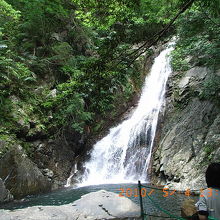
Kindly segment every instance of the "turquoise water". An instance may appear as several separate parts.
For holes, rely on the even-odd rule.
[[[139,205],[138,188],[138,184],[109,184],[107,185],[103,185],[89,186],[78,188],[67,188],[49,193],[40,195],[30,196],[26,197],[21,201],[14,202],[6,204],[0,206],[0,209],[11,209],[9,210],[19,209],[32,206],[36,206],[43,205],[41,206],[52,205],[61,205],[70,203],[78,199],[83,195],[88,193],[97,191],[102,189],[120,194],[130,198],[133,201]],[[184,200],[189,198],[183,194],[175,193],[164,198],[165,194],[162,190],[154,190],[146,189],[146,191],[142,189],[144,208],[148,214],[157,215],[161,213],[158,209],[153,206],[151,202],[146,195],[146,193],[151,193],[151,198],[161,207],[177,215],[180,215],[180,210],[181,204]],[[192,196],[191,198],[198,199]],[[123,192],[122,188],[124,190],[124,194]]]

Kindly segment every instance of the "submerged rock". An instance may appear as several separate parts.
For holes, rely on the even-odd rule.
[[[1,219],[18,220],[31,220],[29,219],[36,220],[84,220],[119,219],[138,219],[140,215],[140,210],[138,206],[129,199],[124,197],[119,197],[119,195],[115,193],[110,192],[103,190],[98,191],[90,193],[83,196],[78,200],[73,203],[67,205],[55,206],[38,206],[26,208],[13,211],[0,211]]]

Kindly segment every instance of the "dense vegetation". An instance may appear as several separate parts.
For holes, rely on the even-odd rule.
[[[165,0],[161,1],[143,0],[131,0],[127,1],[121,0],[98,1],[92,0],[40,0],[0,0],[0,131],[1,139],[18,139],[26,141],[31,141],[37,138],[43,138],[63,133],[67,129],[77,133],[91,132],[98,132],[102,129],[103,119],[114,117],[117,111],[118,106],[129,101],[142,83],[141,73],[134,58],[138,57],[132,46],[137,43],[146,41],[150,43],[154,41],[165,27],[169,24],[187,2],[182,0]],[[205,65],[218,68],[220,57],[220,8],[218,0],[191,0],[184,13],[180,14],[168,30],[157,40],[166,40],[175,34],[178,36],[177,47],[173,55],[173,65],[176,70],[186,70],[191,65]],[[213,90],[212,83],[216,84],[211,96],[215,97],[220,91],[219,84],[214,80],[211,84]],[[210,97],[210,92],[205,92],[202,97]],[[194,60],[190,60],[188,56],[192,56]],[[205,88],[211,86],[204,84]]]
[[[205,66],[209,68],[211,72],[217,72],[220,68],[220,1],[195,1],[195,4],[185,13],[177,20],[176,24],[177,34],[178,38],[175,50],[173,53],[173,66],[174,70],[181,72],[185,71],[195,66]],[[210,74],[209,79],[204,82],[201,94],[193,94],[198,96],[202,99],[210,100],[214,101],[218,105],[220,105],[219,97],[220,91],[220,77],[214,74]]]

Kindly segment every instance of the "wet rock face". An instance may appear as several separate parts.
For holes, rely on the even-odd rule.
[[[8,151],[0,161],[0,176],[4,181],[5,186],[11,193],[15,198],[20,198],[30,194],[41,193],[50,190],[51,184],[48,178],[44,176],[37,166],[28,158],[21,146],[13,146],[10,151]]]
[[[55,220],[53,219],[62,220],[71,220],[75,219],[82,220],[91,219],[89,220],[114,219],[125,219],[139,219],[140,213],[140,208],[134,203],[130,199],[123,197],[119,197],[118,194],[101,190],[100,191],[87,194],[83,196],[78,200],[73,203],[67,205],[55,206],[38,206],[12,211],[14,212],[0,210],[0,214],[4,219],[17,220],[21,219],[26,220],[30,219],[41,220]]]
[[[167,104],[162,126],[160,138],[157,148],[153,156],[153,166],[152,170],[153,174],[152,182],[159,184],[165,184],[172,188],[179,190],[184,190],[188,188],[193,189],[199,189],[206,186],[204,174],[207,167],[212,161],[219,161],[220,157],[220,110],[218,106],[209,100],[202,100],[197,97],[203,87],[201,86],[211,73],[208,69],[200,67],[195,67],[180,76],[176,77],[178,73],[174,73],[169,80],[169,90],[167,94],[166,102]]]
[[[50,140],[48,141],[38,141],[34,142],[34,155],[32,159],[38,166],[42,171],[43,174],[50,180],[52,185],[52,189],[56,189],[62,187],[66,184],[66,181],[70,174],[71,169],[74,163],[75,154],[71,146],[61,142],[57,142]]]

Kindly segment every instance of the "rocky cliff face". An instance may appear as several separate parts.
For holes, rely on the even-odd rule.
[[[165,184],[171,188],[174,188],[178,190],[184,190],[188,188],[193,189],[199,189],[206,186],[204,175],[205,170],[210,162],[220,160],[220,109],[218,104],[213,101],[203,98],[204,89],[211,89],[203,86],[208,84],[211,79],[220,77],[218,72],[210,70],[204,67],[193,67],[193,68],[183,73],[173,73],[168,82],[168,90],[166,100],[166,109],[162,117],[160,126],[160,141],[156,144],[153,159],[152,173],[153,173],[152,181],[157,184]],[[217,95],[220,99],[220,94]]]

